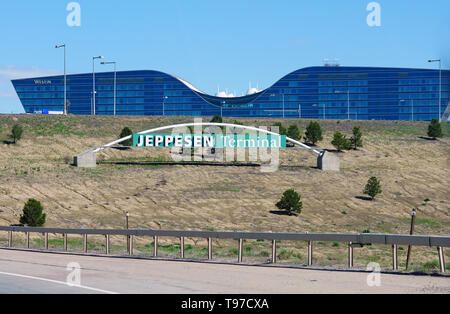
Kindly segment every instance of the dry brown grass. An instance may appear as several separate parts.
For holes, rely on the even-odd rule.
[[[48,216],[46,227],[91,228],[123,228],[125,211],[131,212],[131,228],[262,231],[285,232],[361,232],[367,229],[374,233],[409,233],[410,209],[419,207],[417,234],[449,235],[450,227],[450,136],[435,142],[418,137],[426,128],[426,123],[366,122],[324,122],[325,140],[318,145],[329,149],[334,129],[350,132],[353,125],[361,125],[365,134],[364,149],[342,153],[342,171],[338,173],[315,170],[316,158],[307,151],[285,150],[281,152],[282,169],[274,173],[261,173],[259,167],[167,166],[101,164],[97,169],[77,169],[66,163],[68,159],[92,146],[101,145],[115,139],[121,128],[128,125],[137,132],[150,127],[191,120],[186,118],[139,118],[73,117],[65,118],[18,116],[1,116],[0,121],[0,133],[5,138],[10,126],[18,122],[25,125],[25,138],[17,145],[2,145],[0,151],[0,225],[17,224],[25,202],[30,198],[41,200]],[[271,213],[283,192],[292,187],[301,194],[304,206],[302,214],[298,217],[290,217]],[[132,160],[161,157],[168,158],[168,152],[163,150],[135,150],[127,151],[107,150],[98,157],[103,160]],[[371,176],[377,176],[382,182],[383,193],[373,202],[360,199],[365,184]],[[329,246],[320,257],[325,261],[334,261],[338,251]],[[269,125],[275,121],[241,120],[248,125]],[[303,128],[308,121],[301,121]]]

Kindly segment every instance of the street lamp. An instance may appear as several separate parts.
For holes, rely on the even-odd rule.
[[[302,117],[302,110],[301,112],[302,108],[300,103],[299,105],[299,119],[303,118]]]
[[[64,115],[67,115],[67,92],[66,85],[67,87],[66,72],[66,44],[62,44],[64,45],[56,45],[55,47],[56,49],[63,48],[64,48]]]
[[[429,63],[439,62],[439,121],[440,123],[442,119],[441,116],[441,98],[442,84],[441,86],[442,80],[442,74],[441,59],[438,59],[434,60],[428,60]]]
[[[117,83],[116,85],[117,79],[117,71],[116,67],[117,63],[115,62],[101,62],[102,65],[106,65],[113,64],[114,66],[114,116],[116,116],[116,103],[117,87]]]
[[[413,235],[414,233],[414,229],[415,219],[417,214],[416,209],[413,209],[412,213],[411,211],[411,224],[410,235]],[[407,258],[406,265],[406,270],[408,270],[410,258],[411,252],[411,245],[409,245],[408,248]]]
[[[126,228],[128,231],[129,227],[129,219],[130,215],[129,212],[126,212]],[[127,251],[130,252],[130,237],[128,234],[126,238],[127,240]]]
[[[95,117],[96,113],[96,109],[95,92],[96,94],[95,87],[95,60],[98,59],[104,59],[104,56],[99,56],[97,57],[93,57],[93,114]]]

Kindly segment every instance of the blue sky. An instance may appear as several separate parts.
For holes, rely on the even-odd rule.
[[[203,91],[214,94],[218,88],[239,94],[247,90],[250,81],[261,89],[269,87],[284,75],[303,67],[323,64],[323,60],[338,58],[342,66],[386,66],[428,68],[438,66],[426,63],[429,58],[442,58],[444,68],[448,68],[450,61],[449,20],[450,0],[421,1],[413,0],[377,0],[381,7],[381,27],[368,27],[366,7],[372,0],[269,0],[160,0],[77,0],[81,7],[81,27],[69,27],[66,22],[68,0],[1,0],[0,5],[0,113],[24,112],[10,82],[11,79],[59,74],[63,72],[63,51],[53,47],[58,43],[67,43],[68,73],[92,72],[92,56],[104,55],[109,61],[118,61],[118,70],[135,70],[140,69],[159,70],[182,77]],[[98,65],[96,69],[107,71],[113,68]]]

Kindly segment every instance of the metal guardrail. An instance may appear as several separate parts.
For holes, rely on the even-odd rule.
[[[50,228],[10,227],[0,226],[0,231],[5,231],[9,233],[8,240],[8,247],[13,247],[13,232],[27,233],[27,248],[30,248],[30,233],[40,233],[45,235],[45,249],[48,249],[48,234],[61,234],[64,238],[64,250],[67,251],[67,235],[83,235],[84,250],[87,254],[87,241],[88,235],[102,235],[106,237],[106,254],[110,254],[110,236],[126,236],[127,240],[128,253],[133,256],[133,237],[154,237],[154,256],[158,257],[158,237],[174,237],[180,239],[180,257],[184,259],[184,238],[203,238],[208,240],[208,258],[212,261],[212,239],[232,239],[237,240],[239,244],[238,255],[238,263],[242,262],[243,258],[243,239],[256,240],[272,240],[272,263],[276,263],[276,242],[281,240],[294,241],[304,241],[308,242],[308,266],[312,265],[313,261],[313,243],[318,241],[325,242],[339,242],[348,243],[348,266],[353,268],[353,251],[354,247],[374,244],[392,245],[393,253],[393,269],[398,271],[398,246],[403,245],[437,247],[441,272],[445,272],[446,265],[445,264],[443,248],[450,248],[450,236],[399,235],[385,234],[329,234],[307,233],[283,233],[235,232],[199,231],[142,230],[121,229],[72,229]]]

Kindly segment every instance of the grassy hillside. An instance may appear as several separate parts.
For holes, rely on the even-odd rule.
[[[281,169],[274,173],[262,173],[258,167],[164,166],[150,163],[154,161],[170,160],[169,152],[165,149],[149,150],[135,149],[127,151],[108,150],[97,156],[101,163],[96,169],[78,169],[70,165],[73,156],[95,146],[99,146],[116,139],[122,128],[126,126],[137,132],[155,127],[185,122],[193,122],[192,118],[166,117],[54,117],[50,116],[0,115],[0,140],[6,140],[12,126],[19,122],[24,128],[24,139],[17,145],[0,144],[0,226],[17,223],[27,198],[36,198],[42,202],[48,216],[47,227],[123,228],[125,211],[131,212],[130,226],[134,228],[298,232],[339,232],[408,233],[411,208],[419,207],[416,233],[450,235],[450,123],[443,123],[445,138],[434,141],[425,139],[428,123],[417,122],[369,121],[319,121],[325,131],[324,140],[317,145],[332,149],[330,142],[334,131],[338,130],[350,136],[353,126],[360,126],[364,135],[364,148],[342,153],[342,171],[338,173],[316,170],[316,157],[307,151],[287,149],[280,152]],[[304,206],[299,218],[277,214],[275,204],[285,190],[293,187],[301,194]],[[346,250],[343,245],[322,243],[317,251],[318,263],[334,264],[345,260]],[[362,193],[365,184],[371,176],[377,176],[382,182],[383,193],[373,202],[365,200]],[[368,256],[389,266],[389,249],[372,247],[358,251],[356,258],[366,262]],[[293,262],[304,259],[304,244],[284,243],[280,249],[281,256]],[[417,265],[436,260],[435,249],[415,249]],[[269,245],[254,241],[247,254],[263,259],[270,250]],[[281,120],[239,119],[244,125],[269,126]],[[282,120],[286,126],[296,122],[303,131],[310,120]],[[225,251],[227,257],[235,252]],[[0,240],[7,236],[0,234]],[[142,251],[146,249],[143,242]]]

